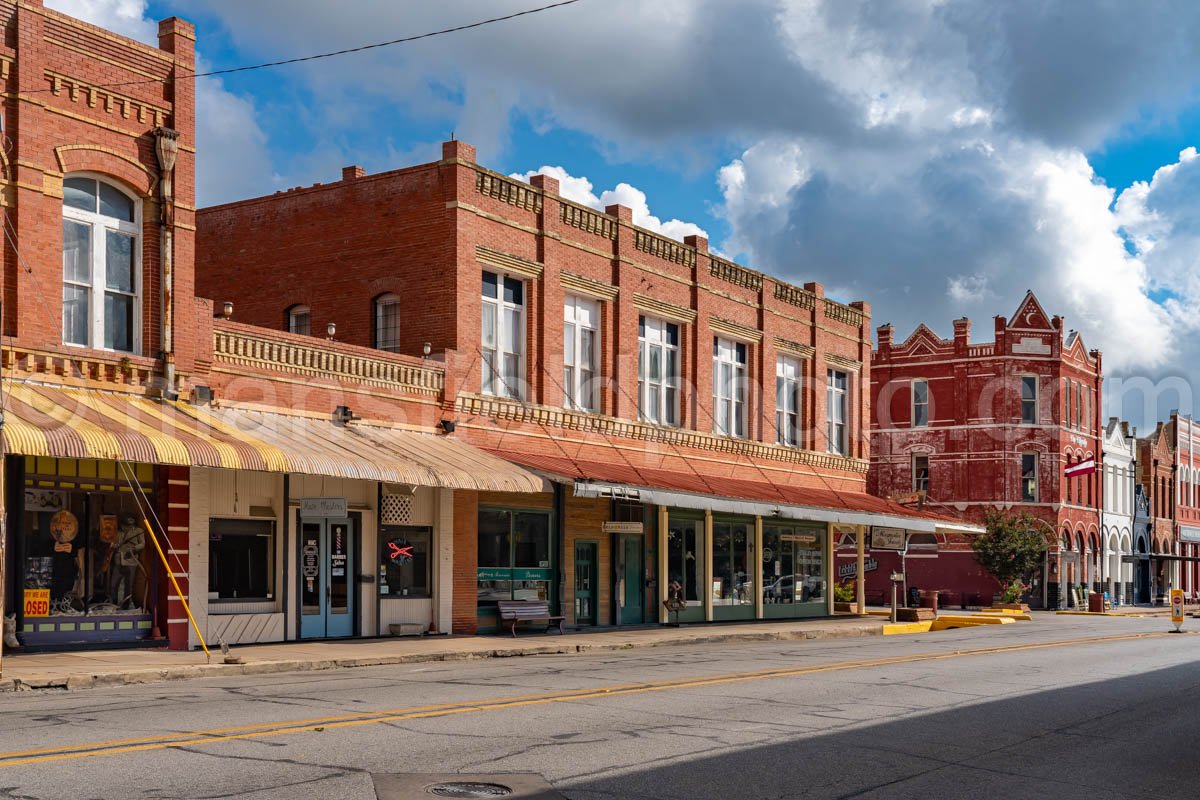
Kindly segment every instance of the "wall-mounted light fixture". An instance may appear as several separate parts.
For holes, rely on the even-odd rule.
[[[422,349],[423,357],[428,358],[431,353],[432,349],[430,342],[425,342]]]
[[[326,327],[327,339],[330,341],[334,341],[336,334],[336,324],[333,322],[329,322]]]
[[[234,303],[228,300],[223,303],[222,312],[222,317],[227,320],[231,319],[234,312]]]

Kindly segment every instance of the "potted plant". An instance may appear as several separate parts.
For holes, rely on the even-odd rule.
[[[855,588],[848,582],[844,583],[837,583],[834,587],[834,610],[838,613],[853,613],[855,609],[854,604],[856,600]]]
[[[1030,577],[1042,566],[1047,548],[1046,536],[1038,529],[1039,521],[1026,512],[1010,515],[997,511],[989,511],[985,518],[985,532],[974,536],[971,542],[977,560],[1004,588],[999,609],[1029,611],[1028,605],[1018,600],[1027,591]]]

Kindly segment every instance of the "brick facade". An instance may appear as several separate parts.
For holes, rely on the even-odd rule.
[[[1097,351],[1087,351],[1077,333],[1064,334],[1062,317],[1049,317],[1030,292],[1011,318],[995,317],[993,342],[972,343],[970,320],[955,320],[953,339],[943,340],[922,324],[903,343],[895,343],[890,325],[879,328],[879,346],[872,361],[872,416],[871,491],[885,497],[917,490],[914,471],[928,463],[928,503],[982,522],[986,510],[1026,511],[1044,522],[1050,554],[1045,577],[1047,603],[1056,604],[1059,583],[1098,583],[1100,472],[1068,480],[1062,471],[1071,464],[1099,458],[1104,429],[1101,423],[1101,357]],[[981,582],[964,581],[959,569],[941,578],[946,588],[987,597],[996,585],[987,577]],[[1036,466],[1036,489],[1032,501],[1023,496],[1022,454],[1031,454]],[[927,420],[922,425],[913,403],[913,383],[923,380],[928,390]],[[1037,380],[1033,408],[1022,409],[1022,377]],[[967,552],[970,540],[952,536],[941,543],[947,552]]]

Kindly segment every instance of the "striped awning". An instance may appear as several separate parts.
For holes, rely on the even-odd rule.
[[[192,466],[337,477],[445,488],[508,492],[542,492],[546,486],[543,478],[497,457],[447,437],[360,423],[340,426],[326,420],[275,413],[193,407],[183,403],[161,402],[135,395],[13,381],[4,387],[3,452],[29,456],[110,460],[181,466]]]

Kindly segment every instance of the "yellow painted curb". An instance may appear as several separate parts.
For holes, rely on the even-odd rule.
[[[990,615],[939,615],[936,621],[959,625],[1002,624],[1011,624],[1015,620],[1009,615],[1000,616]]]
[[[998,614],[1018,616],[1028,616],[1027,612],[1024,612],[1013,609],[999,609],[985,608],[980,610],[980,613],[987,614]]]
[[[875,616],[890,617],[890,610],[867,610],[866,614],[869,616]]]
[[[1100,612],[1080,611],[1060,610],[1055,612],[1058,615],[1096,616],[1115,617],[1143,616],[1139,615],[1124,614],[1115,612]]]
[[[883,635],[894,635],[923,633],[928,632],[932,629],[933,621],[923,621],[925,622],[903,623],[898,623],[888,624],[883,627]]]

